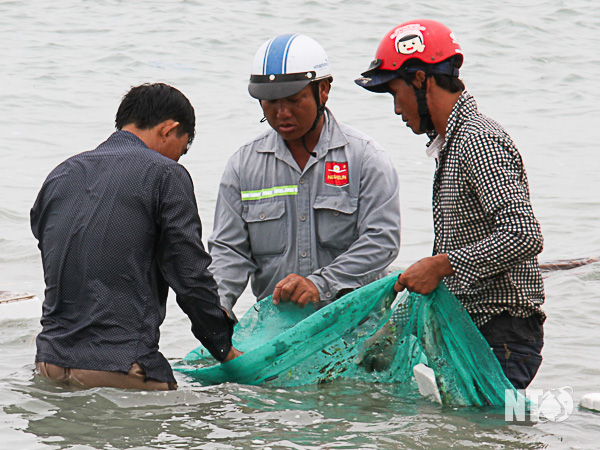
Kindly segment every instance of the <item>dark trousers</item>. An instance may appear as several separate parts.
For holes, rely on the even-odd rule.
[[[516,389],[526,389],[534,378],[542,362],[541,352],[543,345],[543,339],[536,341],[528,341],[504,343],[492,343],[490,345],[502,368],[503,372]]]
[[[542,362],[541,352],[544,342],[543,324],[537,315],[524,318],[513,317],[507,311],[495,316],[480,328],[480,331],[490,345],[502,368],[503,372],[516,389],[523,389],[527,388],[535,376]]]

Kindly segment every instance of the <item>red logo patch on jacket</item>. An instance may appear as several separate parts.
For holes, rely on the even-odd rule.
[[[349,184],[348,162],[325,162],[325,183],[330,185],[339,186],[344,186]]]

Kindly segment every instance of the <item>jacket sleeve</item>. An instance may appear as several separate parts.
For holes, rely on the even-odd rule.
[[[257,265],[252,257],[248,230],[246,222],[242,219],[242,205],[239,172],[239,154],[235,153],[229,160],[221,180],[218,195],[215,212],[213,232],[208,242],[209,251],[212,257],[212,262],[210,269],[214,275],[217,282],[222,305],[234,319],[233,307],[247,286],[250,275],[257,270]]]
[[[400,245],[400,214],[398,176],[388,155],[381,148],[374,148],[366,152],[362,167],[359,191],[357,227],[358,237],[349,248],[335,259],[329,265],[319,269],[307,277],[317,286],[322,301],[327,302],[336,298],[341,290],[358,288],[375,280],[397,257]]]
[[[487,217],[490,228],[489,234],[479,240],[475,237],[472,245],[452,251],[448,255],[457,279],[467,287],[476,287],[484,280],[508,271],[516,265],[539,254],[544,246],[539,223],[534,215],[529,196],[529,190],[521,157],[510,141],[505,137],[484,134],[471,137],[463,147],[461,164],[469,181],[469,188],[475,191],[476,196]]]
[[[217,360],[223,361],[232,347],[231,339],[234,322],[220,305],[216,282],[208,269],[211,260],[210,256],[205,250],[201,241],[202,233],[201,223],[194,194],[192,181],[186,169],[180,165],[171,165],[164,173],[158,196],[158,216],[160,235],[157,247],[159,268],[167,282],[175,292],[178,304],[191,320],[193,333]]]

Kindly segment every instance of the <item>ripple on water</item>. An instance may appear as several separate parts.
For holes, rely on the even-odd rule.
[[[199,136],[184,162],[192,174],[208,238],[219,178],[227,159],[239,146],[264,129],[258,104],[247,95],[247,80],[255,47],[277,33],[298,32],[309,34],[324,45],[332,62],[334,81],[328,103],[337,118],[370,134],[388,151],[399,172],[403,213],[403,249],[395,265],[402,267],[431,253],[431,182],[434,164],[423,156],[424,139],[412,136],[392,113],[391,98],[361,91],[352,81],[368,65],[385,30],[411,17],[434,17],[452,26],[466,54],[461,74],[484,112],[500,122],[514,137],[526,163],[536,212],[546,238],[543,259],[574,258],[600,255],[597,212],[598,172],[597,144],[593,136],[600,109],[599,73],[600,3],[592,0],[536,0],[528,2],[466,2],[453,9],[440,2],[404,4],[349,0],[299,2],[259,1],[208,2],[192,0],[177,3],[97,2],[33,0],[27,3],[11,1],[0,4],[0,41],[4,42],[3,97],[6,114],[0,182],[0,289],[30,289],[41,296],[44,288],[39,257],[27,221],[35,195],[49,171],[68,156],[98,145],[112,130],[117,102],[130,85],[147,81],[165,81],[178,87],[194,102]],[[35,449],[61,448],[425,448],[485,446],[499,448],[596,447],[600,434],[597,414],[576,410],[565,423],[505,424],[502,411],[440,408],[397,386],[343,383],[284,390],[230,384],[205,388],[178,377],[180,391],[167,393],[146,393],[100,389],[73,391],[33,377],[34,338],[40,328],[39,317],[6,319],[0,310],[0,432],[3,447]],[[600,269],[595,265],[545,277],[548,315],[544,361],[533,386],[547,390],[572,385],[576,397],[599,389],[598,335],[595,324],[600,314]],[[162,331],[161,349],[168,359],[180,358],[196,345],[188,322],[172,301]]]

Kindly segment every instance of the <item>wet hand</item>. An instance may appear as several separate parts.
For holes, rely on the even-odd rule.
[[[242,355],[243,353],[232,346],[224,362],[226,362],[236,358]]]
[[[320,297],[319,292],[313,282],[306,278],[296,274],[291,274],[276,284],[273,294],[273,304],[277,304],[281,301],[290,301],[296,304],[301,308],[305,307],[307,303],[315,303],[319,301]]]
[[[397,293],[406,289],[410,292],[427,295],[435,290],[443,278],[454,273],[446,254],[441,254],[431,257],[423,258],[412,265],[403,273],[399,275],[394,287]]]

